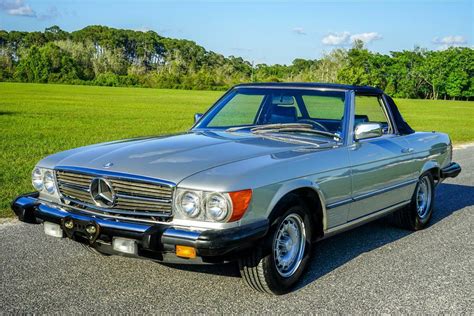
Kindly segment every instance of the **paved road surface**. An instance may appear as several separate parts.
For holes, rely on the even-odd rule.
[[[457,313],[474,314],[474,147],[455,150],[455,160],[462,164],[463,172],[458,178],[447,181],[438,188],[435,215],[431,226],[424,231],[412,233],[392,227],[382,222],[372,223],[319,243],[308,272],[296,291],[288,295],[277,297],[256,293],[248,289],[238,277],[238,271],[231,265],[177,269],[148,261],[115,257],[101,257],[90,254],[68,239],[59,240],[43,235],[41,226],[32,226],[17,222],[0,225],[0,265],[1,269],[0,312],[55,312],[82,313],[157,312],[198,312],[205,313],[280,312],[355,313],[377,312],[430,313]]]

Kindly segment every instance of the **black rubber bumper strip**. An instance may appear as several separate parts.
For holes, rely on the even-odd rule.
[[[36,217],[34,213],[35,211],[35,207],[39,204],[36,202],[25,204],[20,204],[16,202],[23,197],[30,197],[34,199],[35,202],[39,195],[39,192],[33,192],[31,193],[23,194],[17,197],[13,200],[11,204],[11,208],[20,221],[33,224],[38,224]]]
[[[460,165],[458,163],[452,162],[447,166],[441,169],[441,173],[440,174],[441,178],[453,178],[457,176],[461,171],[462,170]]]
[[[257,222],[229,229],[215,230],[208,230],[201,233],[194,238],[181,238],[174,236],[170,236],[164,233],[161,238],[161,244],[166,245],[182,245],[195,247],[201,256],[217,256],[222,255],[252,247],[254,243],[264,237],[267,233],[269,228],[269,221],[265,219]]]

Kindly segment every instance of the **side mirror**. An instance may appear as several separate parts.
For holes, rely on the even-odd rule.
[[[382,126],[380,123],[375,123],[365,122],[367,123],[362,123],[358,124],[355,128],[354,136],[355,140],[359,140],[364,139],[378,137],[383,135]]]
[[[204,115],[201,113],[197,113],[195,114],[194,115],[194,123],[198,122],[202,117]]]

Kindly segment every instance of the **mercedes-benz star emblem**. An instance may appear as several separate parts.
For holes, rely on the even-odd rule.
[[[111,207],[115,204],[116,196],[112,186],[106,179],[100,178],[94,178],[90,185],[90,194],[92,199],[98,206],[105,207]]]

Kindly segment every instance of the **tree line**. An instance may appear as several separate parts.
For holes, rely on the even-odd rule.
[[[208,50],[191,41],[164,37],[152,31],[147,32],[117,29],[101,26],[90,26],[74,32],[67,32],[53,25],[42,32],[0,31],[0,81],[78,84],[112,86],[134,86],[160,88],[198,89],[221,90],[241,82],[328,82],[376,86],[395,97],[413,98],[474,100],[474,49],[458,47],[435,51],[418,48],[385,54],[376,53],[365,49],[361,41],[356,41],[351,49],[335,49],[316,60],[296,59],[289,65],[253,64],[240,57],[222,55]]]

